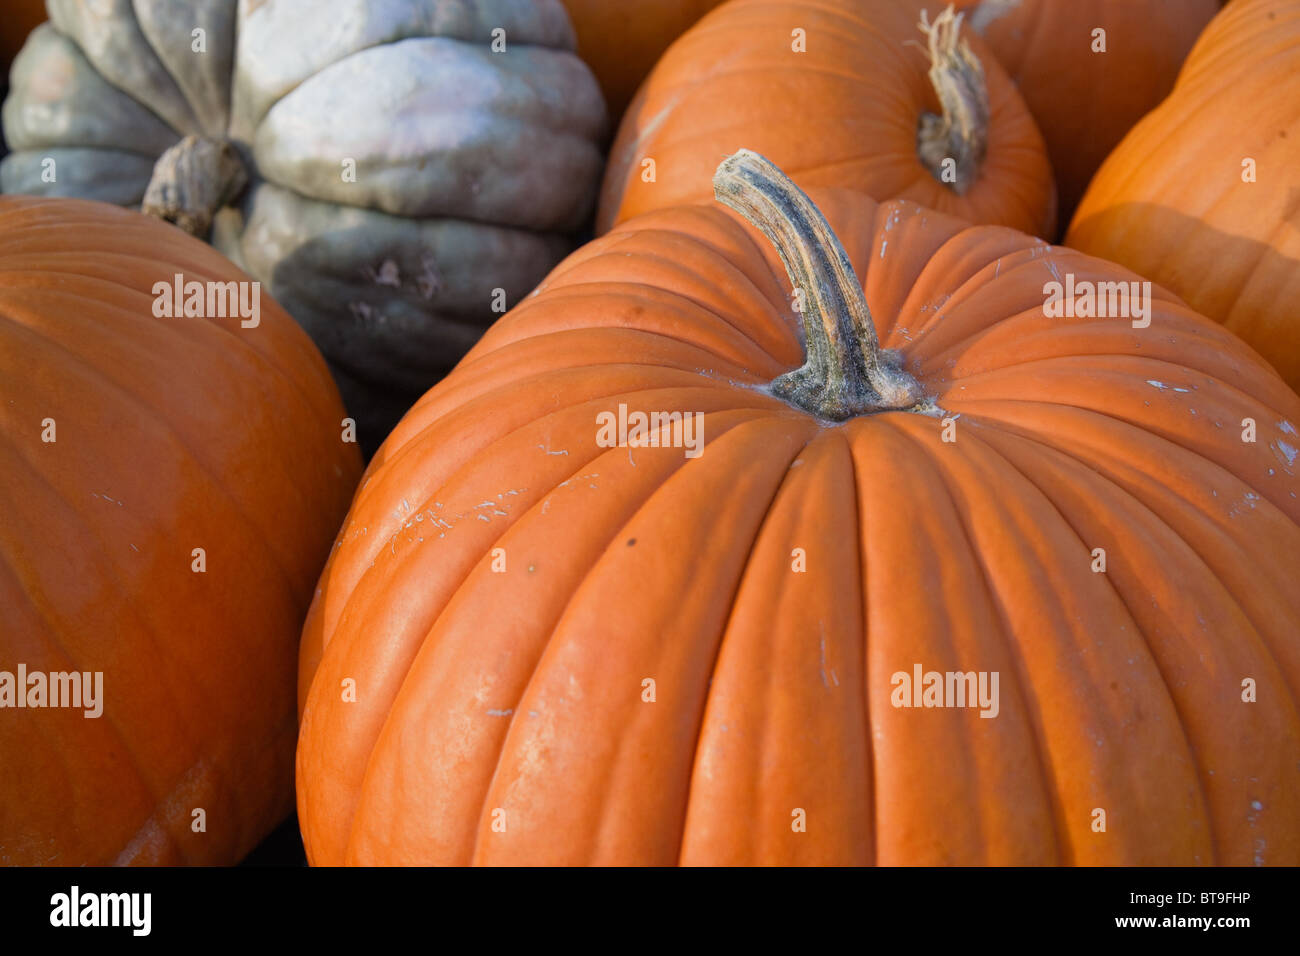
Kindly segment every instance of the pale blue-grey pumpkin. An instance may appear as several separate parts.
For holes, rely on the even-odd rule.
[[[525,296],[571,246],[569,237],[589,215],[599,179],[606,111],[595,79],[574,53],[573,30],[560,0],[49,0],[50,21],[34,31],[14,65],[2,119],[11,154],[0,165],[0,187],[6,192],[93,198],[161,214],[210,241],[264,284],[309,332],[328,358],[350,407],[371,439],[380,436],[411,400],[457,361],[502,308]]]

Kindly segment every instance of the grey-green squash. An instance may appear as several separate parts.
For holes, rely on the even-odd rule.
[[[0,189],[7,192],[91,198],[144,209],[204,236],[253,276],[306,328],[328,359],[367,445],[373,446],[414,399],[455,364],[502,309],[524,297],[565,254],[593,206],[601,172],[606,110],[595,79],[574,52],[574,32],[560,0],[48,0],[49,22],[35,30],[14,63],[2,122],[12,153],[0,163]]]

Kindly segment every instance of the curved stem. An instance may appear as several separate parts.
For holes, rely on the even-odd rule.
[[[775,247],[796,290],[802,290],[802,321],[807,362],[800,368],[777,378],[771,385],[775,394],[821,418],[837,421],[872,412],[910,408],[923,398],[919,384],[902,369],[898,354],[881,349],[861,284],[857,280],[847,255],[822,214],[802,190],[768,159],[743,148],[722,162],[713,179],[716,199],[738,212],[762,232]]]
[[[918,27],[927,38],[930,63],[929,75],[942,108],[942,115],[924,112],[919,121],[917,151],[921,161],[936,179],[947,184],[959,195],[964,195],[977,178],[987,150],[990,107],[983,67],[960,35],[963,14],[957,14],[951,5],[931,23],[923,10]]]
[[[202,238],[207,235],[216,212],[236,198],[248,183],[247,173],[237,151],[229,142],[190,135],[166,151],[156,164],[142,203],[142,212],[176,224],[189,234]]]

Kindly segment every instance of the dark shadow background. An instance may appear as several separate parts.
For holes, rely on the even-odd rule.
[[[296,815],[295,813],[279,826],[238,865],[247,867],[306,866],[307,862]]]

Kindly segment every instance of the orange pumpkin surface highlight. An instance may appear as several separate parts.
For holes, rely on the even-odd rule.
[[[717,203],[659,211],[632,220],[573,254],[413,408],[374,460],[333,551],[305,628],[300,677],[299,813],[308,855],[314,864],[1300,863],[1300,592],[1300,484],[1293,461],[1300,401],[1240,340],[1156,288],[1146,329],[1127,319],[1047,319],[1043,284],[1071,272],[1078,281],[1134,281],[1125,269],[1000,227],[973,227],[903,200],[880,204],[847,190],[811,190],[827,222],[765,159],[741,152],[718,171],[718,192],[773,236],[803,295],[807,352],[774,243]],[[924,671],[1000,674],[1000,707],[992,720],[970,708],[893,707],[894,675]],[[703,416],[703,454],[681,447],[608,447],[600,428],[620,410]],[[1242,419],[1256,421],[1257,442],[1241,442]],[[1257,703],[1241,702],[1244,678],[1258,686]],[[1097,807],[1109,815],[1105,834],[1092,830]],[[842,422],[804,411],[811,398]]]
[[[675,42],[655,67],[625,115],[610,153],[597,218],[598,233],[644,212],[712,198],[709,180],[720,160],[743,146],[763,153],[806,185],[854,188],[879,199],[905,198],[977,223],[1003,224],[1048,237],[1056,230],[1055,189],[1044,143],[1019,93],[980,38],[941,4],[904,0],[732,0],[712,12]]]
[[[1267,358],[1293,388],[1300,388],[1300,197],[1300,2],[1294,0],[1234,0],[1210,24],[1190,54],[1172,94],[1133,129],[1105,162],[1085,194],[1066,237],[1066,244],[1123,264],[1166,286],[1203,314],[1225,324]]]
[[[291,811],[295,729],[294,680],[298,635],[312,589],[361,470],[356,446],[341,442],[342,407],[323,361],[305,334],[269,296],[261,296],[257,326],[248,318],[154,317],[156,282],[245,282],[248,278],[211,248],[168,225],[116,207],[87,201],[0,197],[0,672],[17,673],[101,672],[100,717],[85,717],[83,709],[16,707],[12,697],[0,714],[0,864],[234,864]]]

